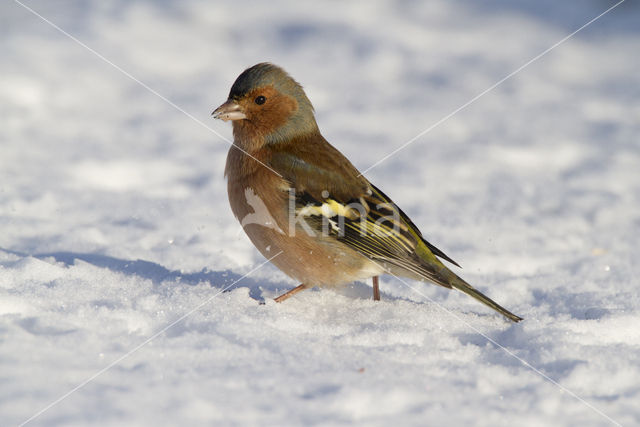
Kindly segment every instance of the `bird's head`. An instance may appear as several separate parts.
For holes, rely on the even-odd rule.
[[[281,68],[269,63],[260,63],[247,69],[237,78],[232,87],[227,101],[213,112],[214,117],[225,121],[232,120],[235,138],[258,139],[268,144],[275,144],[317,132],[318,128],[315,120],[313,107],[300,85]]]

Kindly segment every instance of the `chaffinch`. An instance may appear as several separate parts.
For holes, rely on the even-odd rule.
[[[279,302],[304,289],[316,286],[339,286],[358,280],[373,278],[374,299],[379,300],[378,275],[384,273],[432,282],[447,288],[455,288],[471,296],[517,323],[521,319],[478,291],[446,267],[437,257],[460,266],[440,250],[426,240],[406,214],[387,196],[358,172],[351,162],[322,136],[315,119],[313,106],[300,85],[281,68],[269,63],[260,63],[243,71],[233,84],[227,101],[212,113],[215,118],[232,121],[234,140],[228,154],[225,171],[228,182],[228,195],[232,211],[257,249],[285,273],[300,282],[299,286],[275,299]]]

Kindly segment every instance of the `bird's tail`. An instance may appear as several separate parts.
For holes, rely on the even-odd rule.
[[[449,270],[447,268],[447,282],[453,287],[463,292],[479,301],[515,322],[519,322],[522,318],[512,313],[473,287]]]

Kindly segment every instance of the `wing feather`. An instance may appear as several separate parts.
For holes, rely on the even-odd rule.
[[[318,135],[313,141],[295,141],[287,147],[275,147],[270,166],[279,172],[294,190],[297,214],[308,217],[307,223],[318,232],[327,232],[339,241],[372,259],[407,270],[430,279],[444,286],[451,287],[448,283],[440,279],[437,270],[437,256],[458,266],[458,264],[436,247],[428,242],[409,218],[390,198],[360,175],[354,166],[322,137]],[[313,145],[323,145],[322,149],[310,150]],[[331,154],[318,158],[318,152]],[[428,262],[428,258],[433,258],[433,262]]]

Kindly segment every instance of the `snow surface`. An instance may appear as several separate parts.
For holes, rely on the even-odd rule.
[[[410,214],[428,238],[465,267],[459,274],[526,320],[513,325],[465,295],[429,285],[383,277],[383,302],[373,303],[369,284],[357,283],[343,290],[309,290],[280,305],[270,299],[296,284],[259,256],[228,209],[223,171],[231,127],[210,117],[210,111],[224,101],[233,80],[245,67],[267,60],[281,65],[305,86],[325,136],[364,170],[614,4],[608,1],[418,1],[304,4],[300,2],[53,2],[28,0],[24,3],[111,62],[112,66],[12,0],[0,5],[0,425],[242,425],[629,425],[640,424],[640,298],[638,290],[640,239],[640,8],[629,0],[365,174]]]

